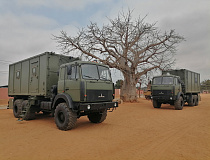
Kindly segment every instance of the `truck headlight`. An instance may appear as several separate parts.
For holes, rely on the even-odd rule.
[[[88,104],[87,109],[90,110],[91,106],[90,108],[90,104],[89,106]]]

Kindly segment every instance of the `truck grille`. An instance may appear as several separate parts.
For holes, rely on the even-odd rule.
[[[87,101],[89,102],[102,101],[111,101],[112,99],[112,90],[87,90],[86,93],[87,97]]]
[[[152,93],[153,96],[171,96],[172,95],[172,91],[170,90],[153,90]]]

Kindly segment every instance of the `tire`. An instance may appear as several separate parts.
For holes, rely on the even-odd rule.
[[[195,106],[198,106],[199,102],[198,97],[197,95],[194,95],[195,102]]]
[[[195,106],[195,100],[194,95],[191,95],[188,102],[188,106]]]
[[[54,116],[55,122],[57,126],[60,130],[69,130],[75,127],[77,120],[77,113],[72,111],[67,105],[66,103],[62,103],[58,104],[58,105],[55,110],[55,118]]]
[[[156,100],[153,100],[153,107],[156,108],[161,108],[161,103]]]
[[[184,102],[182,97],[180,95],[179,99],[176,100],[174,104],[175,110],[182,110],[184,105]]]
[[[30,107],[29,111],[26,113],[25,114],[27,115],[24,115],[24,120],[31,120],[35,119],[35,112],[34,107],[36,106],[28,106],[30,105],[28,100],[24,100],[22,103],[22,108],[23,110],[28,107]]]
[[[106,119],[107,115],[107,110],[105,110],[101,113],[99,112],[95,112],[88,114],[88,118],[90,122],[95,123],[101,123]]]
[[[14,101],[13,110],[13,114],[15,118],[19,118],[22,110],[22,102],[23,100],[22,99],[18,99]]]

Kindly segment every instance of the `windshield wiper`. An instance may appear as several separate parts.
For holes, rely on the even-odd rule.
[[[96,78],[86,75],[84,75],[82,76],[90,79],[93,79],[98,80]]]

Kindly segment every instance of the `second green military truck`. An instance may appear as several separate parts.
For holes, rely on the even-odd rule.
[[[200,92],[200,74],[184,69],[181,69],[179,70],[175,70],[163,71],[161,76],[157,76],[153,78],[151,87],[153,106],[155,108],[160,108],[162,103],[163,104],[169,104],[174,105],[175,109],[178,110],[182,110],[185,103],[186,102],[187,102],[189,106],[197,106],[199,102]]]
[[[51,113],[54,117],[57,127],[62,130],[67,130],[71,129],[75,126],[77,119],[81,116],[87,116],[89,120],[94,123],[102,123],[106,118],[108,110],[118,107],[118,102],[112,102],[114,95],[114,87],[109,69],[107,66],[100,63],[81,61],[77,58],[61,55],[49,52],[44,53],[13,64],[9,65],[9,82],[8,95],[14,98],[13,112],[15,117],[21,120],[29,120],[35,118],[35,113],[41,111],[45,114]]]

